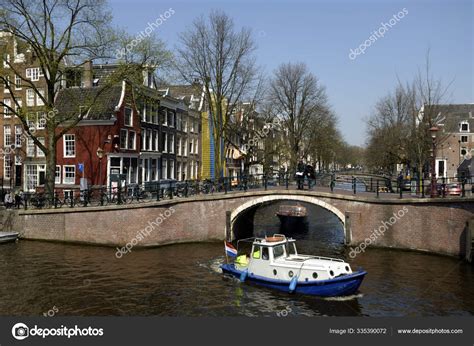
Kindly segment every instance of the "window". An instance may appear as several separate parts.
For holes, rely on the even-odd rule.
[[[27,142],[27,157],[34,157],[35,155],[35,145],[33,139],[30,137],[28,137]]]
[[[189,144],[189,154],[193,154],[194,152],[194,141],[191,137]]]
[[[136,132],[134,131],[129,131],[128,138],[128,149],[133,150],[135,149],[135,144]]]
[[[167,111],[166,109],[162,109],[160,113],[161,113],[162,119],[162,125],[167,126]]]
[[[269,251],[268,247],[262,247],[262,259],[264,260],[268,260],[269,258]]]
[[[3,59],[3,64],[4,68],[9,68],[10,66],[9,67],[10,59],[10,54],[4,54]]]
[[[36,103],[38,106],[42,106],[44,105],[43,98],[42,100],[41,95],[44,99],[45,94],[44,89],[40,88],[36,89],[38,90],[38,94],[36,96]]]
[[[74,184],[75,182],[75,166],[73,165],[64,165],[63,168],[63,184]]]
[[[148,103],[146,109],[146,115],[145,120],[147,123],[151,123],[152,119],[152,107],[150,103]]]
[[[168,133],[164,133],[163,140],[163,152],[168,152]]]
[[[168,160],[164,159],[162,161],[162,179],[167,179],[167,161]]]
[[[260,246],[255,246],[253,247],[252,258],[256,259],[260,259]]]
[[[26,71],[26,78],[30,78],[32,82],[33,81],[38,81],[39,79],[39,77],[43,76],[43,74],[39,67],[35,68],[27,68]]]
[[[462,137],[461,135],[461,142],[463,143],[467,143],[468,141],[468,136],[463,135]]]
[[[11,175],[11,160],[10,155],[5,155],[4,158],[4,178],[6,179],[10,179]]]
[[[169,162],[170,170],[170,179],[175,179],[175,162],[174,160],[170,160]]]
[[[9,99],[5,99],[3,100],[4,106],[4,110],[3,114],[5,118],[10,118],[11,116],[11,109],[10,111],[11,105],[11,100]]]
[[[182,153],[183,156],[187,156],[187,148],[188,142],[186,138],[183,142]]]
[[[63,137],[64,153],[64,157],[75,157],[75,135],[73,134],[65,134]]]
[[[274,247],[273,250],[274,259],[276,259],[284,255],[284,246],[282,245],[281,245]]]
[[[460,123],[460,132],[469,132],[469,123],[466,121]]]
[[[46,124],[46,113],[44,112],[38,112],[37,123],[37,129],[44,129]]]
[[[124,122],[125,126],[129,126],[129,127],[133,126],[133,112],[131,108],[127,107],[125,107],[125,115]]]
[[[128,131],[125,129],[121,129],[120,132],[120,148],[123,149],[127,149],[128,137]]]
[[[147,150],[152,150],[152,131],[153,130],[149,129],[147,131],[147,145],[146,143]]]
[[[4,128],[4,147],[8,147],[11,146],[12,142],[11,132],[11,128],[10,125],[5,125]]]
[[[6,76],[5,78],[4,85],[4,93],[10,93],[10,76]]]
[[[193,153],[198,154],[198,140],[196,137],[195,143],[195,147],[194,145],[195,152]]]
[[[141,149],[142,151],[145,150],[146,136],[146,130],[143,128],[141,128]]]
[[[175,152],[174,145],[174,136],[173,134],[169,134],[168,138],[169,138],[168,148],[169,152],[169,153],[173,153]]]
[[[21,90],[22,88],[22,80],[20,76],[16,74],[15,77],[15,89],[17,90]]]
[[[27,89],[26,92],[26,104],[28,107],[32,107],[34,106],[35,98],[34,90],[32,89]]]
[[[19,148],[22,146],[22,125],[15,125],[15,145],[18,149]]]
[[[56,166],[55,175],[55,184],[60,184],[61,182],[61,166],[59,165]]]
[[[152,106],[152,123],[154,124],[158,124],[159,120],[159,114],[158,107],[156,106]]]
[[[143,103],[142,114],[142,121],[145,122],[146,122],[146,102]]]
[[[45,157],[45,155],[43,151],[38,147],[36,149],[37,157]],[[44,145],[45,143],[45,138],[43,137],[39,137],[37,138],[40,143]]]
[[[153,151],[157,151],[157,145],[158,141],[157,143],[158,132],[154,130],[153,129],[152,136],[152,145],[151,150]]]
[[[181,156],[182,154],[182,138],[180,137],[178,137],[177,150],[177,155]]]
[[[27,189],[30,191],[35,189],[35,188],[38,184],[38,170],[37,165],[26,165],[26,181]]]
[[[15,105],[15,111],[18,115],[21,111],[22,105],[22,100],[17,100],[17,103]]]
[[[167,125],[170,127],[174,127],[174,116],[175,116],[174,112],[170,111],[168,111],[167,114],[168,119],[167,120]]]

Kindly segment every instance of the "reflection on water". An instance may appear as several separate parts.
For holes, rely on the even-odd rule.
[[[0,245],[0,315],[40,315],[56,306],[59,312],[55,315],[151,315],[174,316],[273,316],[283,315],[384,316],[474,315],[474,267],[454,259],[410,252],[370,249],[350,262],[355,269],[360,266],[369,271],[359,293],[353,297],[323,299],[279,292],[240,282],[236,279],[222,276],[218,267],[224,260],[222,243],[182,244],[144,250],[136,250],[121,259],[115,259],[115,249],[110,248],[27,241]],[[309,231],[298,235],[300,252],[350,259],[344,245],[342,227],[333,215],[317,207],[307,205],[309,213]],[[256,214],[256,233],[268,235],[279,232],[279,223],[275,213],[277,204],[260,207]]]

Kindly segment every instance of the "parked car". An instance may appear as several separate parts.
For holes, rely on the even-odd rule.
[[[446,195],[453,196],[461,196],[462,192],[462,188],[461,188],[460,184],[454,183],[450,184],[447,184],[446,187]]]

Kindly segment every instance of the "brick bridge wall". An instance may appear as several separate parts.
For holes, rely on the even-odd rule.
[[[183,242],[215,241],[226,239],[226,223],[232,228],[241,215],[260,203],[281,199],[292,199],[316,204],[333,212],[344,223],[346,243],[354,247],[365,241],[375,246],[418,250],[455,256],[464,255],[467,221],[472,217],[474,210],[474,201],[470,199],[453,198],[448,200],[408,199],[401,200],[368,198],[319,192],[299,191],[283,191],[256,191],[240,193],[208,195],[131,205],[50,210],[2,211],[3,230],[15,230],[20,232],[22,238],[96,244],[112,246],[123,246],[128,243],[137,246],[153,246]],[[384,221],[387,228],[381,227]],[[398,213],[398,217],[394,219],[394,214]]]

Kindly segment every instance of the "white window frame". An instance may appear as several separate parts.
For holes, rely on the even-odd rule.
[[[133,127],[133,109],[130,107],[125,107],[124,110],[124,126],[131,127]],[[130,123],[127,123],[127,110],[130,110]]]
[[[22,90],[22,81],[21,76],[20,76],[17,74],[15,74],[15,90]]]
[[[35,104],[35,94],[33,89],[27,89],[26,92],[26,106],[29,107],[33,107]]]
[[[45,155],[43,151],[37,146],[36,147],[36,151],[37,157],[45,157]],[[37,138],[38,140],[41,144],[45,145],[45,138],[43,137],[39,137]]]
[[[469,122],[465,121],[462,121],[460,124],[460,129],[459,127],[460,132],[465,133],[471,132],[470,131],[470,129]],[[462,129],[463,125],[467,125],[467,130],[464,130]]]
[[[76,166],[74,165],[63,165],[63,174],[62,178],[63,180],[63,184],[65,184],[70,185],[75,184],[76,172]],[[71,182],[71,177],[66,178],[67,168],[73,168],[74,176],[74,177]]]
[[[127,146],[129,150],[135,150],[136,148],[136,131],[134,131],[130,130],[129,132],[128,130],[127,141]],[[130,136],[133,132],[133,140],[132,147],[130,147],[129,142],[130,140]]]
[[[4,93],[10,93],[10,91],[9,87],[11,87],[10,76],[6,76],[5,78],[4,87]]]
[[[11,99],[7,98],[5,99],[3,99],[4,107],[4,113],[3,111],[4,118],[11,118],[11,109],[10,111],[11,106]],[[9,106],[10,108],[8,108]]]
[[[64,134],[63,137],[63,157],[66,158],[72,158],[76,157],[76,147],[75,134]],[[67,154],[67,143],[72,141],[74,147],[73,154]],[[72,139],[70,138],[67,137],[72,137]]]
[[[36,102],[37,106],[43,106],[44,104],[43,100],[41,99],[40,95],[44,97],[45,96],[45,92],[43,88],[39,88],[37,89],[38,93],[36,95]]]
[[[11,144],[13,144],[12,139],[12,130],[10,125],[4,125],[3,129],[4,145],[5,148],[10,147]],[[6,140],[9,139],[8,141]]]
[[[3,177],[6,179],[11,179],[11,156],[9,155],[5,155],[4,158],[4,172]]]
[[[15,125],[15,145],[17,148],[21,148],[22,146],[22,137],[23,129],[22,125]]]
[[[27,141],[26,156],[29,157],[34,157],[35,155],[35,151],[36,147],[34,142],[32,138],[30,137],[28,137]]]
[[[55,174],[55,184],[61,184],[61,170],[62,170],[60,165],[56,165]]]
[[[120,149],[127,150],[128,144],[128,130],[124,129],[120,129],[120,135],[119,139],[120,143]],[[125,134],[124,141],[122,141],[122,134]]]

